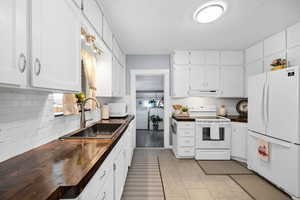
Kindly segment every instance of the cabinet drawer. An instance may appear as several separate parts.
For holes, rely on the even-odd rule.
[[[178,124],[178,128],[181,129],[194,129],[195,125],[195,123],[193,122],[178,122],[180,123],[176,123]]]
[[[178,146],[181,147],[194,147],[194,143],[195,143],[194,137],[180,137],[178,140]]]
[[[194,148],[189,147],[181,148],[183,147],[179,148],[178,147],[178,152],[177,150],[178,156],[183,157],[190,157],[194,156],[195,152],[194,154]]]
[[[182,137],[194,137],[194,130],[192,129],[180,129],[178,133],[179,136]]]

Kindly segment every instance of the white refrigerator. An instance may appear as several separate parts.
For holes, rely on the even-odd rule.
[[[294,197],[300,197],[300,132],[299,128],[300,112],[300,100],[299,96],[300,92],[299,71],[299,66],[292,67],[282,70],[265,73],[253,76],[249,78],[248,91],[248,128],[249,132],[248,139],[248,167],[278,186]],[[258,155],[259,143],[262,141],[266,142],[269,148],[268,152],[270,156],[268,160],[261,159]]]

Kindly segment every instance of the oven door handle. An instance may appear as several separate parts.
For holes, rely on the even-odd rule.
[[[204,127],[202,126],[210,127],[215,123],[207,122],[209,123],[197,123],[195,124],[201,126]],[[220,126],[229,126],[232,124],[229,122],[217,122],[217,125]]]

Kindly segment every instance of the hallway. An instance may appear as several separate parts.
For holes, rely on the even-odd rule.
[[[164,147],[164,132],[163,130],[153,131],[149,130],[145,130],[137,129],[136,132],[136,146],[139,147],[146,147],[150,148],[155,147]]]

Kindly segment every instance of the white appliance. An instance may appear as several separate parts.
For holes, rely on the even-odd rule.
[[[195,117],[196,123],[196,143],[195,160],[229,160],[231,151],[230,152],[231,142],[231,124],[229,119],[222,117],[217,117],[217,110],[216,106],[205,106],[195,109],[196,108],[191,109],[193,117]]]
[[[108,104],[109,106],[109,113],[110,117],[126,117],[128,114],[127,108],[127,104],[125,103],[110,103]]]
[[[248,139],[248,167],[261,175],[294,197],[300,197],[300,147],[299,112],[300,106],[299,89],[300,84],[299,79],[299,66],[278,71],[274,71],[253,76],[249,78],[248,91],[248,106],[249,110],[248,117],[248,128],[249,132]],[[260,159],[258,155],[259,143],[262,140],[268,143],[269,151],[269,160]]]

